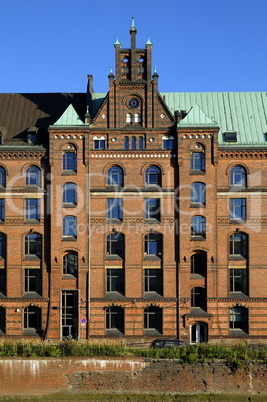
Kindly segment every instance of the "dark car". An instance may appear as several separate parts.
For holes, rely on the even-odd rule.
[[[186,346],[187,344],[184,342],[179,340],[163,339],[157,339],[152,342],[150,346],[152,348],[170,348]]]

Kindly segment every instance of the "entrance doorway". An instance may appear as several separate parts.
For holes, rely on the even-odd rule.
[[[191,336],[190,343],[193,344],[207,342],[207,324],[203,323],[198,323],[191,325]]]
[[[62,293],[62,302],[61,300],[62,310],[61,324],[62,328],[62,338],[71,339],[78,339],[78,292],[74,290],[75,291],[64,290]]]

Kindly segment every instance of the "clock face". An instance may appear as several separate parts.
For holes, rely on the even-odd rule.
[[[130,109],[134,109],[138,107],[139,105],[139,100],[135,98],[131,98],[128,102],[128,106]]]

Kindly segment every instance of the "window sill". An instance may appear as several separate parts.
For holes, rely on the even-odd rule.
[[[61,174],[62,175],[77,175],[77,171],[69,170],[63,170]]]
[[[154,192],[162,192],[162,188],[158,185],[154,184],[145,184],[145,189],[144,189],[145,191]]]
[[[154,260],[158,260],[156,261],[161,260],[161,259],[162,258],[157,255],[145,255],[144,258],[144,260],[152,260],[150,261]]]
[[[40,258],[36,255],[27,255],[26,257],[25,255],[23,261],[40,261]]]
[[[247,261],[247,258],[246,258],[241,255],[230,255],[229,258],[230,261]]]
[[[204,175],[207,173],[205,171],[201,170],[191,170],[190,173],[190,175]]]
[[[244,224],[246,221],[246,219],[231,219],[230,217],[230,224]]]
[[[65,237],[64,238],[63,236],[62,241],[77,241],[77,238],[72,236],[68,236],[70,237],[67,236]]]
[[[124,259],[118,255],[106,255],[105,260],[116,260],[121,261]]]
[[[191,274],[190,277],[192,279],[200,279],[205,280],[206,279],[204,275],[198,274]]]
[[[4,224],[5,223],[4,220],[0,220],[0,224]]]
[[[191,241],[204,241],[207,239],[205,237],[201,236],[191,236]]]
[[[118,223],[122,223],[122,220],[115,218],[107,218],[107,223],[112,223],[110,224],[114,223],[114,224]]]
[[[152,218],[145,218],[145,223],[148,224],[156,224],[160,223],[160,219]]]
[[[123,331],[115,328],[111,328],[113,329],[106,329],[106,335],[109,336],[114,336],[114,337],[118,336],[122,336],[124,335]]]
[[[63,203],[62,206],[64,208],[73,208],[77,207],[77,204],[75,203]]]
[[[248,336],[248,332],[245,331],[241,329],[237,328],[238,329],[230,329],[230,336],[239,337],[246,337]]]
[[[24,223],[27,224],[39,224],[40,223],[40,219],[25,219]]]
[[[190,206],[190,208],[201,208],[206,207],[206,204],[202,203],[191,203]]]
[[[69,274],[63,274],[63,279],[70,279],[77,280],[77,277],[75,275]]]

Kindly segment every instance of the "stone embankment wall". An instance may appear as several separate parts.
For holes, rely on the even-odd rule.
[[[0,396],[7,396],[34,396],[49,395],[55,393],[87,393],[126,392],[135,393],[139,392],[160,393],[241,393],[252,394],[256,393],[267,394],[267,369],[265,364],[249,363],[244,367],[235,370],[224,363],[182,364],[176,361],[149,361],[140,358],[126,359],[107,359],[61,358],[34,359],[8,358],[0,360]]]

